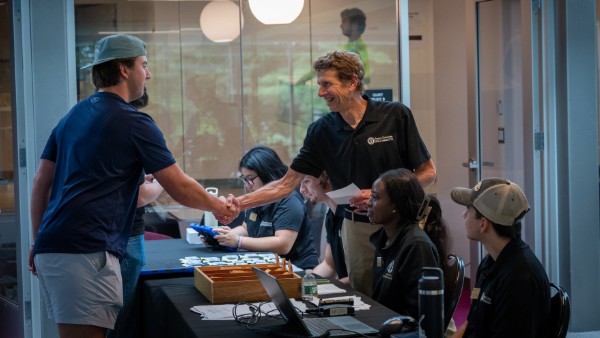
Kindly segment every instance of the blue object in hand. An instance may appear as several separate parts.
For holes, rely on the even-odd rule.
[[[235,248],[220,245],[214,236],[219,235],[212,228],[205,225],[200,225],[196,223],[191,223],[189,226],[203,236],[206,243],[215,248],[221,248],[231,252],[237,251],[237,249]]]

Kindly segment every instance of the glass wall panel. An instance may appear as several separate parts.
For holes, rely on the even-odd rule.
[[[6,336],[17,337],[21,335],[18,323],[20,301],[18,295],[18,286],[23,283],[19,277],[17,265],[17,255],[18,225],[15,210],[15,193],[13,141],[12,76],[11,69],[12,65],[11,54],[12,56],[10,6],[0,3],[0,148],[0,278],[0,327]]]
[[[285,163],[289,163],[299,148],[304,137],[306,128],[312,120],[311,97],[311,88],[304,85],[295,85],[295,80],[310,69],[310,55],[306,52],[310,51],[309,6],[305,5],[299,17],[290,24],[278,25],[265,25],[257,19],[251,11],[247,1],[244,1],[243,12],[245,23],[242,33],[242,76],[244,96],[243,115],[244,149],[260,144],[269,146],[276,150]]]
[[[323,100],[317,96],[316,80],[311,70],[312,61],[317,57],[336,49],[352,48],[342,29],[341,11],[348,8],[359,7],[366,15],[366,29],[362,37],[368,53],[370,89],[388,89],[391,98],[398,99],[398,37],[396,0],[358,1],[305,1],[300,15],[290,24],[267,25],[258,20],[252,12],[247,0],[237,1],[137,1],[115,0],[75,0],[77,59],[78,68],[93,60],[94,42],[104,36],[118,32],[134,34],[146,41],[151,79],[147,85],[151,103],[145,109],[157,122],[178,162],[185,172],[205,185],[217,186],[222,194],[231,192],[239,196],[244,188],[237,178],[239,160],[245,150],[257,144],[267,145],[275,149],[287,165],[301,147],[308,124],[329,112]],[[89,96],[94,90],[91,80],[91,70],[78,70],[78,88],[79,100]],[[231,28],[234,34],[228,41],[214,36]]]

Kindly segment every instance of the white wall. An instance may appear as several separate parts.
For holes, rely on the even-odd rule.
[[[433,53],[434,47],[433,20],[433,7],[432,0],[410,0],[408,5],[409,7],[409,35],[422,38],[419,40],[413,40],[409,41],[410,61],[410,107],[414,115],[420,133],[431,154],[433,160],[437,165],[435,110],[434,65],[434,57]],[[428,187],[427,191],[433,193],[437,192],[436,183]]]
[[[421,134],[432,156],[438,175],[436,183],[426,189],[428,193],[436,193],[440,201],[452,244],[450,251],[462,257],[467,265],[470,261],[470,242],[466,237],[462,215],[464,208],[452,202],[449,195],[451,188],[458,186],[469,186],[468,170],[461,165],[468,160],[467,77],[465,22],[465,7],[463,1],[455,0],[444,1],[424,0],[410,0],[409,5],[409,34],[421,38],[410,42],[410,67],[411,107]],[[466,274],[470,278],[470,272],[467,267]]]

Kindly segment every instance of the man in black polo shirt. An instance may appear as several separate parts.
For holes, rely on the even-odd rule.
[[[543,267],[529,247],[521,238],[521,219],[530,209],[527,199],[518,185],[505,179],[497,178],[489,178],[481,181],[473,189],[455,188],[451,191],[451,197],[457,203],[468,207],[464,214],[467,238],[481,242],[489,254],[484,258],[478,268],[475,287],[471,293],[472,302],[467,320],[453,337],[521,337],[525,338],[548,337],[546,330],[549,326],[550,310],[550,292],[549,281]]]
[[[364,212],[371,195],[371,186],[381,173],[391,169],[404,168],[414,171],[423,186],[429,185],[435,178],[435,168],[428,150],[420,136],[410,109],[398,102],[374,102],[362,95],[364,74],[364,68],[357,53],[345,51],[335,51],[317,59],[313,66],[317,74],[318,95],[325,100],[331,112],[310,125],[302,148],[285,176],[252,193],[239,197],[241,209],[246,209],[273,202],[291,193],[301,182],[305,174],[317,177],[326,170],[335,191],[354,182],[362,191],[350,199],[349,204],[338,206],[336,215],[344,215],[342,235],[348,273],[352,287],[368,295],[372,292],[372,262],[374,251],[368,236],[381,227],[370,223]]]

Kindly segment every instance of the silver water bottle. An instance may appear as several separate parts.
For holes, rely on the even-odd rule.
[[[442,270],[438,268],[424,267],[421,271],[421,277],[418,284],[419,296],[419,337],[436,338],[443,338],[445,329],[444,326],[444,287],[443,274]]]

